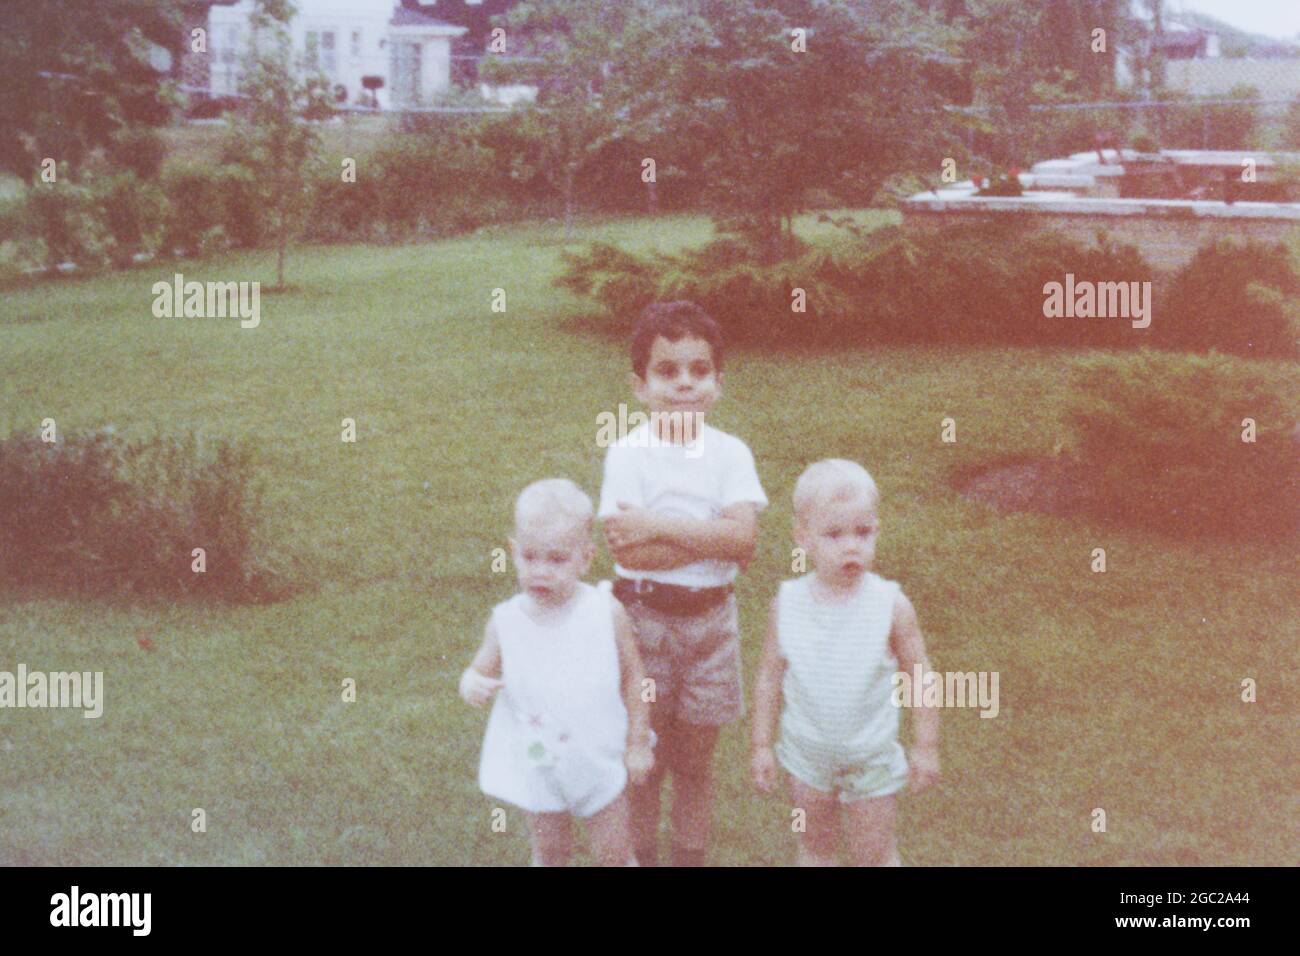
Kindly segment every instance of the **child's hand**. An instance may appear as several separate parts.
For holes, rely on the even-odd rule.
[[[503,681],[485,676],[472,668],[467,668],[462,674],[459,684],[459,692],[464,701],[474,707],[482,707],[491,700],[493,694],[505,685]]]
[[[754,748],[751,760],[751,769],[754,786],[761,792],[765,794],[772,792],[776,786],[778,773],[776,760],[772,746]]]
[[[921,791],[937,781],[940,775],[940,767],[937,747],[914,747],[911,753],[909,772],[909,789],[915,792]]]
[[[629,777],[629,782],[634,785],[641,785],[646,781],[654,765],[653,749],[647,741],[643,743],[628,745],[625,756],[625,763]]]
[[[626,547],[650,542],[655,537],[655,513],[645,508],[619,501],[620,513],[606,518],[604,522],[605,532],[611,549],[616,550]]]

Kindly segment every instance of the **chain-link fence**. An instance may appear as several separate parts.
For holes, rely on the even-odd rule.
[[[1024,104],[1016,107],[958,110],[966,127],[965,144],[971,156],[995,167],[1028,167],[1038,161],[1101,148],[1133,148],[1145,153],[1161,150],[1223,150],[1281,152],[1300,150],[1300,99],[1253,96],[1195,97],[1166,94],[1162,99],[1048,104]]]

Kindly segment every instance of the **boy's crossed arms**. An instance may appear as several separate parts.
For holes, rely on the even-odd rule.
[[[743,568],[752,560],[757,536],[757,505],[750,502],[740,502],[721,509],[719,517],[708,519],[661,513],[618,500],[619,513],[604,518],[604,530],[610,549],[619,565],[633,570],[648,571],[677,568],[703,560],[735,562]]]

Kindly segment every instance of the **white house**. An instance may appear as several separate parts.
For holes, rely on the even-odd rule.
[[[399,5],[396,0],[298,0],[297,13],[290,26],[294,50],[306,67],[324,73],[335,87],[341,87],[349,103],[370,102],[370,96],[363,84],[363,78],[376,77],[383,83],[374,95],[380,108],[400,108],[427,104],[450,86],[451,41],[467,32],[466,28],[442,22],[428,15]],[[212,7],[209,12],[209,47],[212,58],[209,86],[214,96],[237,93],[241,59],[249,41],[252,0],[241,0],[233,5]]]

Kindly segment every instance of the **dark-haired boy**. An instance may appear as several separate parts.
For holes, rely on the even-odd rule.
[[[739,567],[748,563],[755,547],[758,511],[768,504],[748,448],[742,440],[704,424],[704,418],[722,394],[722,342],[717,324],[699,307],[690,302],[654,303],[642,313],[632,337],[632,390],[650,411],[650,421],[608,447],[598,513],[616,563],[615,593],[630,614],[648,682],[652,725],[659,741],[653,775],[641,786],[630,788],[633,839],[640,864],[655,865],[661,789],[666,771],[673,776],[672,863],[681,866],[703,866],[713,809],[712,758],[720,727],[740,717],[742,708],[738,620],[733,585]]]

